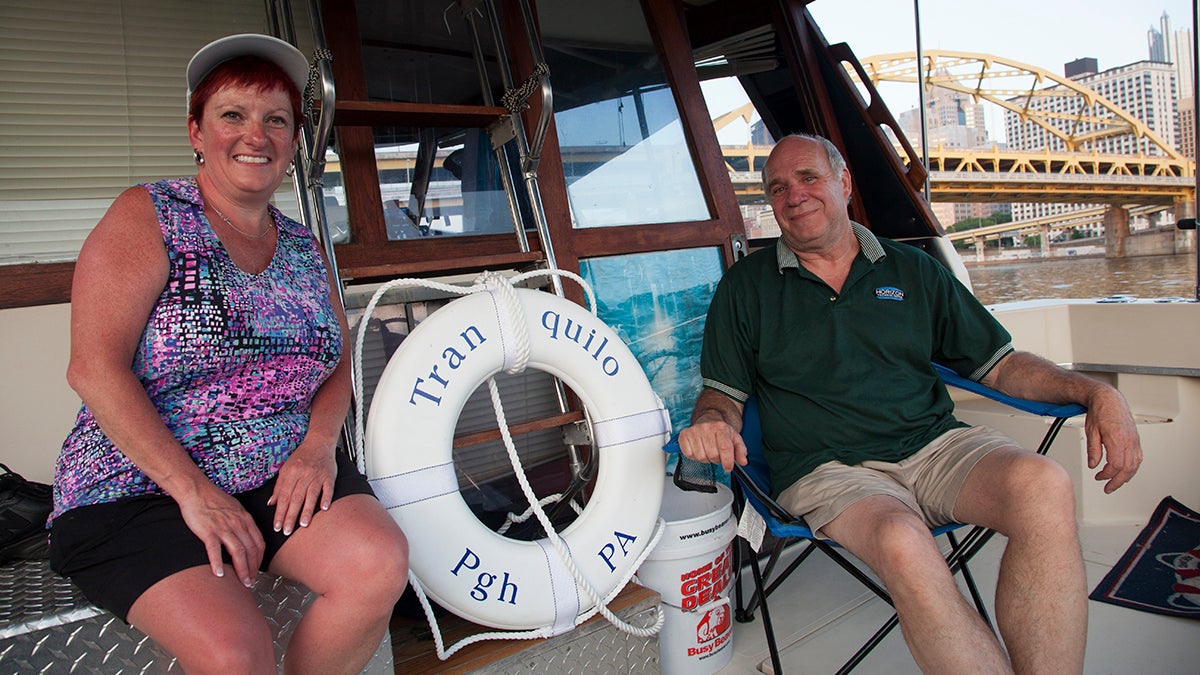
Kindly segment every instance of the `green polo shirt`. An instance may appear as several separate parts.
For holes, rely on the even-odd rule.
[[[946,431],[965,425],[953,417],[953,403],[930,362],[936,361],[977,382],[1012,348],[1010,335],[943,265],[916,247],[877,238],[862,225],[852,223],[860,248],[840,295],[804,267],[782,240],[739,261],[723,277],[709,306],[700,368],[704,386],[721,392],[742,403],[755,393],[759,403],[765,452],[776,494],[827,460],[853,465],[868,460],[897,461],[909,456]]]

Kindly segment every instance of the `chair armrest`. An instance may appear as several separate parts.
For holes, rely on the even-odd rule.
[[[1009,396],[987,386],[963,377],[951,369],[938,363],[932,363],[935,369],[946,385],[972,392],[1022,411],[1037,415],[1064,419],[1076,416],[1086,412],[1086,407],[1075,403],[1067,404],[1059,404],[1028,400]]]
[[[779,504],[758,484],[753,480],[741,466],[735,465],[731,473],[746,493],[745,498],[762,514],[767,514],[781,524],[801,526],[807,528],[803,521],[792,514]]]

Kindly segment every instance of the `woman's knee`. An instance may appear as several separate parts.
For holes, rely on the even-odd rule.
[[[255,616],[253,620],[210,623],[195,627],[179,639],[164,640],[163,647],[177,659],[184,673],[254,674],[274,672],[276,667],[272,632],[262,616]]]
[[[354,596],[378,601],[389,606],[399,599],[407,584],[408,574],[408,543],[402,532],[390,520],[373,532],[368,532],[355,540],[354,544],[338,556],[341,562],[337,578],[347,585],[352,585]]]
[[[201,668],[193,668],[181,659],[184,673],[203,672],[231,674],[238,673],[254,674],[275,672],[276,667],[272,636],[264,621],[260,629],[253,631],[254,635],[245,635],[213,643],[197,654],[197,663]]]
[[[384,597],[392,598],[392,603],[400,597],[407,585],[408,575],[408,543],[406,537],[397,529],[391,536],[384,538],[375,546],[371,548],[364,560],[369,562],[370,576],[377,591]]]

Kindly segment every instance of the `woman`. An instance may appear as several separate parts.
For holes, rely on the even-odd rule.
[[[186,672],[274,673],[273,638],[250,590],[259,568],[301,582],[318,594],[291,639],[285,661],[288,672],[359,672],[379,645],[407,576],[407,541],[336,442],[351,400],[346,321],[328,264],[310,233],[269,204],[295,154],[302,117],[300,90],[309,71],[301,54],[287,43],[262,35],[238,35],[215,41],[197,52],[188,67],[188,133],[198,167],[195,178],[166,180],[130,188],[120,195],[85,242],[76,264],[72,298],[72,338],[68,380],[84,404],[57,462],[51,537],[52,567],[75,582],[92,601],[145,632],[178,659]]]

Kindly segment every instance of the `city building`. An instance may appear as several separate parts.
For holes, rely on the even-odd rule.
[[[976,101],[968,94],[939,87],[935,87],[929,92],[925,102],[926,129],[930,147],[976,148],[990,145],[984,113],[984,106]],[[921,150],[921,112],[915,108],[900,114],[898,120],[901,128],[917,150]]]
[[[1177,96],[1181,99],[1193,96],[1195,66],[1194,57],[1194,37],[1191,29],[1187,28],[1172,31],[1169,16],[1164,12],[1160,20],[1160,25],[1158,29],[1151,27],[1148,32],[1149,60],[1171,63],[1175,69]]]
[[[1064,74],[1070,79],[1091,89],[1142,122],[1164,142],[1176,148],[1180,146],[1178,103],[1176,88],[1176,70],[1172,64],[1156,60],[1141,61],[1100,71],[1094,58],[1076,60],[1064,66]],[[1005,123],[1009,148],[1027,151],[1069,151],[1065,142],[1042,127],[1006,110]],[[1150,140],[1126,134],[1097,139],[1086,147],[1075,150],[1095,151],[1102,154],[1161,155],[1162,151]],[[1041,97],[1029,102],[1030,106],[1045,112],[1061,115],[1060,125],[1074,124],[1073,116],[1093,112],[1082,110],[1083,102],[1079,97]],[[1014,203],[1013,220],[1022,221],[1059,215],[1090,208],[1095,205]],[[1074,236],[1103,236],[1103,223],[1098,220],[1092,223],[1074,226]],[[1166,54],[1164,41],[1153,39],[1159,32],[1152,29],[1149,42],[1152,56],[1160,46]],[[1150,218],[1131,221],[1131,228],[1140,229],[1155,224]],[[1075,132],[1087,132],[1087,125]],[[1102,113],[1098,103],[1094,112]],[[1067,234],[1052,231],[1052,236]]]
[[[1190,96],[1179,99],[1179,143],[1177,147],[1184,156],[1195,159],[1197,146],[1196,117],[1196,96]]]
[[[926,134],[930,148],[944,147],[969,149],[990,147],[992,143],[987,130],[983,105],[967,94],[935,86],[929,93],[925,103]],[[947,228],[965,219],[972,218],[985,218],[997,212],[1008,212],[1009,204],[973,203],[932,203],[931,208],[942,226]],[[922,152],[921,112],[917,107],[900,113],[897,121],[908,140],[918,152]]]

